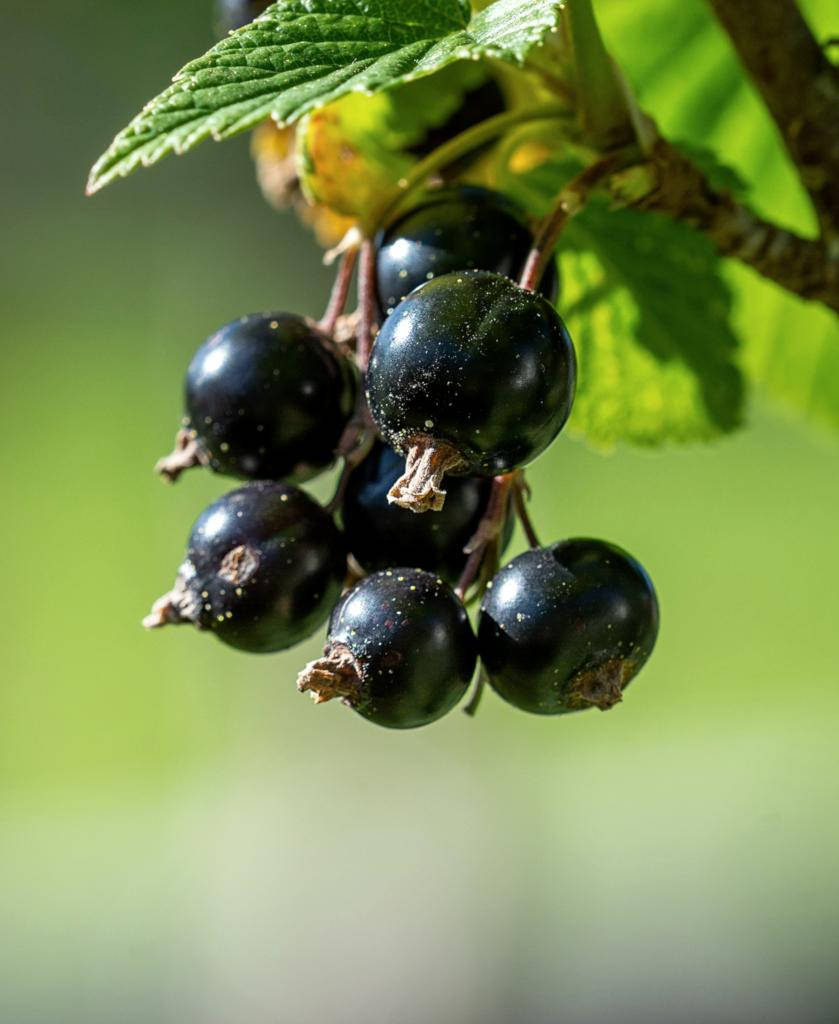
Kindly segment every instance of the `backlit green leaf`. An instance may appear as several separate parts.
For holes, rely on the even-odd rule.
[[[352,91],[372,93],[441,69],[456,60],[489,57],[519,63],[556,23],[564,0],[500,0],[474,15],[467,0],[309,0],[280,0],[253,22],[224,39],[202,57],[185,66],[168,89],[157,97],[120,133],[92,170],[87,190],[92,192],[140,167],[152,165],[169,153],[183,153],[207,138],[223,139],[246,130],[269,117],[283,124]]]

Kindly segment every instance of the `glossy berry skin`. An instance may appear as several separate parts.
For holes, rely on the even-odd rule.
[[[222,36],[247,24],[264,12],[273,0],[217,0],[216,6],[217,10],[216,23],[218,35]]]
[[[228,493],[208,507],[195,522],[189,538],[187,552],[174,593],[183,592],[177,603],[181,621],[192,621],[199,629],[210,630],[227,645],[254,653],[278,651],[292,646],[312,634],[326,619],[341,590],[346,570],[346,553],[342,535],[324,509],[296,487],[278,482],[255,482]]]
[[[368,576],[342,598],[331,615],[327,649],[344,648],[352,657],[360,677],[358,695],[348,700],[359,714],[373,723],[392,728],[411,728],[429,724],[450,711],[465,694],[476,664],[476,641],[463,604],[440,578],[421,570],[394,568]]]
[[[454,272],[424,284],[400,304],[383,325],[372,350],[367,383],[370,410],[386,441],[403,454],[422,437],[449,444],[462,459],[461,473],[491,476],[525,465],[546,449],[559,433],[570,413],[575,389],[576,367],[573,345],[559,314],[543,296],[525,291],[503,276],[483,271]]]
[[[646,662],[655,644],[659,621],[657,598],[650,579],[639,563],[620,548],[599,540],[573,539],[523,553],[498,572],[482,600],[478,630],[480,655],[493,688],[508,702],[523,710],[539,714],[559,714],[594,706],[605,710],[621,699],[621,692]]]
[[[454,271],[475,269],[491,271],[518,280],[533,242],[531,233],[521,221],[514,205],[504,195],[474,186],[442,191],[392,224],[378,239],[376,262],[378,299],[383,316],[390,313],[402,299],[427,281]],[[556,298],[558,282],[555,264],[551,261],[542,279],[540,290],[552,304]]]
[[[196,435],[215,472],[246,479],[308,479],[334,461],[334,452],[355,403],[356,373],[327,337],[301,317],[286,313],[247,316],[220,329],[199,348],[189,366],[184,387],[188,429]]]
[[[384,443],[377,442],[367,459],[350,474],[342,506],[342,520],[348,548],[362,567],[369,572],[405,563],[438,574],[452,584],[458,580],[467,558],[463,549],[476,531],[486,509],[492,483],[488,478],[463,477],[449,480],[445,507],[436,515],[418,515],[387,502],[387,492],[405,468],[405,459]],[[502,538],[502,550],[508,545],[514,520],[508,516]]]

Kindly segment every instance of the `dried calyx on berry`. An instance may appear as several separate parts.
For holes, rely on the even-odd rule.
[[[479,651],[491,685],[509,704],[536,714],[559,714],[594,707],[607,710],[622,699],[623,690],[646,662],[656,642],[659,621],[658,604],[652,583],[642,566],[622,549],[599,540],[575,539],[524,552],[501,570],[490,583],[481,604],[478,629]]]
[[[150,629],[172,624],[190,624],[213,633],[226,644],[255,654],[285,649],[308,637],[322,624],[340,593],[346,569],[346,552],[343,537],[326,511],[305,493],[289,484],[257,481],[229,493],[210,505],[195,522],[189,538],[186,559],[179,568],[174,589],[157,601],[143,624]]]
[[[406,471],[390,490],[387,499],[415,512],[441,509],[446,497],[441,483],[446,474],[496,476],[526,465],[547,448],[560,432],[570,413],[575,390],[576,366],[573,344],[558,313],[542,295],[526,291],[504,276],[484,271],[457,271],[426,283],[403,300],[386,320],[374,344],[367,377],[367,395],[372,415],[386,441],[406,457]]]
[[[450,711],[465,694],[477,661],[475,638],[464,607],[442,578],[417,569],[395,568],[370,575],[342,597],[332,613],[324,656],[309,664],[299,675],[298,690],[311,693],[318,704],[337,697],[370,722],[392,728],[411,728],[429,724]]]
[[[354,407],[357,388],[357,371],[329,338],[307,319],[286,312],[245,316],[220,329],[198,349],[187,370],[185,385],[185,422],[177,437],[175,451],[158,463],[157,470],[166,480],[175,481],[185,469],[203,464],[218,473],[246,479],[308,479],[334,462],[334,453]]]

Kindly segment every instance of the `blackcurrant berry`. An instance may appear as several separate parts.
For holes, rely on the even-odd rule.
[[[342,505],[342,519],[348,547],[363,568],[372,571],[395,565],[408,564],[440,575],[453,584],[457,580],[465,564],[464,548],[475,533],[486,509],[492,484],[488,478],[465,477],[453,478],[448,485],[448,496],[443,510],[436,516],[419,516],[386,501],[387,492],[405,470],[405,459],[387,445],[377,442],[367,459],[350,474]],[[508,516],[501,540],[501,550],[505,549],[512,532],[512,517]]]
[[[249,23],[265,11],[273,0],[217,0],[216,7],[217,11],[216,20],[217,33],[222,36]]]
[[[526,552],[511,561],[494,578],[484,596],[479,615],[479,652],[493,688],[508,702],[525,711],[541,714],[558,714],[596,706],[605,711],[620,700],[624,688],[645,663],[655,645],[659,620],[657,598],[651,582],[641,565],[620,548],[598,540],[574,539]]]
[[[445,473],[494,476],[527,464],[551,444],[568,418],[574,395],[576,368],[573,344],[558,313],[543,296],[522,290],[508,278],[485,271],[453,272],[423,285],[400,303],[386,320],[374,344],[368,372],[367,391],[371,412],[386,442],[407,456],[406,472],[389,491],[388,499],[415,511],[441,508],[446,494],[439,487]]]
[[[143,624],[151,629],[169,624],[190,623],[203,630],[210,630],[226,644],[249,652],[262,653],[288,648],[312,634],[325,620],[340,592],[346,569],[346,553],[342,535],[324,509],[297,487],[278,482],[254,482],[229,493],[208,507],[195,522],[189,538],[186,559],[180,567],[173,590],[158,601]]]
[[[488,270],[516,279],[520,276],[533,241],[531,234],[521,221],[513,204],[503,195],[474,186],[442,191],[392,224],[378,239],[376,260],[378,297],[382,313],[386,315],[415,288],[427,281],[454,271],[471,269]],[[542,279],[540,290],[552,303],[556,300],[557,278],[555,263],[551,261]]]
[[[451,589],[437,576],[420,570],[394,568],[369,576],[342,597],[331,616],[325,656],[305,667],[298,680],[298,690],[312,692],[318,702],[340,697],[369,721],[392,728],[410,728],[428,724],[450,711],[464,695],[476,665],[476,642],[464,608]]]
[[[308,479],[335,460],[333,454],[355,404],[356,372],[328,338],[302,317],[286,313],[247,316],[220,329],[199,348],[188,367],[185,385],[186,427],[179,435],[177,450],[158,464],[158,472],[174,481],[183,469],[196,464],[208,465],[216,472],[246,479]]]

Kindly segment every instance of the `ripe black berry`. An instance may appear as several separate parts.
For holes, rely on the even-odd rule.
[[[540,714],[558,714],[596,706],[605,711],[621,699],[622,691],[647,660],[655,644],[659,620],[657,600],[651,581],[640,564],[618,547],[598,540],[576,539],[525,552],[513,560],[496,575],[482,601],[478,631],[480,655],[494,689],[506,700],[522,710]]]
[[[450,588],[440,578],[421,570],[395,568],[371,575],[342,597],[331,616],[325,656],[307,666],[299,676],[298,689],[312,692],[318,702],[340,697],[364,717],[377,724],[393,728],[410,728],[428,724],[450,711],[464,695],[476,663],[476,642],[465,610]]]
[[[533,242],[530,232],[522,223],[513,204],[503,195],[474,186],[442,191],[392,224],[379,238],[377,250],[377,290],[382,313],[386,315],[415,288],[430,280],[454,271],[474,269],[491,271],[515,279],[519,278]],[[556,300],[557,278],[555,263],[551,261],[543,277],[539,290],[552,302]]]
[[[222,36],[247,24],[264,12],[273,0],[217,0],[217,16],[216,21],[218,34]]]
[[[448,485],[447,499],[443,510],[436,516],[419,516],[387,502],[387,492],[405,470],[405,459],[384,443],[377,442],[367,459],[350,474],[342,505],[342,519],[348,548],[362,567],[371,571],[405,563],[438,574],[453,583],[457,581],[465,562],[464,548],[475,533],[486,508],[492,484],[488,478],[465,477],[453,478]],[[512,530],[512,518],[508,517],[501,541],[503,550],[509,541]]]
[[[441,508],[446,494],[439,487],[445,473],[493,476],[523,466],[547,448],[566,422],[573,400],[576,374],[573,344],[558,313],[543,296],[522,290],[508,278],[485,271],[454,272],[424,284],[401,303],[386,320],[374,344],[368,372],[367,389],[371,412],[387,443],[407,455],[406,472],[389,492],[388,499],[415,511]]]
[[[185,381],[186,429],[179,436],[179,449],[158,464],[158,472],[172,480],[191,465],[206,464],[216,472],[246,479],[307,479],[329,465],[355,402],[356,376],[348,360],[344,359],[331,341],[304,318],[286,313],[247,316],[220,329],[201,346],[190,363]]]
[[[289,648],[314,632],[326,618],[340,592],[346,569],[345,541],[328,514],[311,498],[294,486],[272,482],[254,482],[229,493],[205,509],[194,525],[189,538],[186,559],[180,567],[173,590],[158,601],[144,623],[149,629],[169,624],[191,623],[202,630],[211,630],[228,645],[257,654]]]

